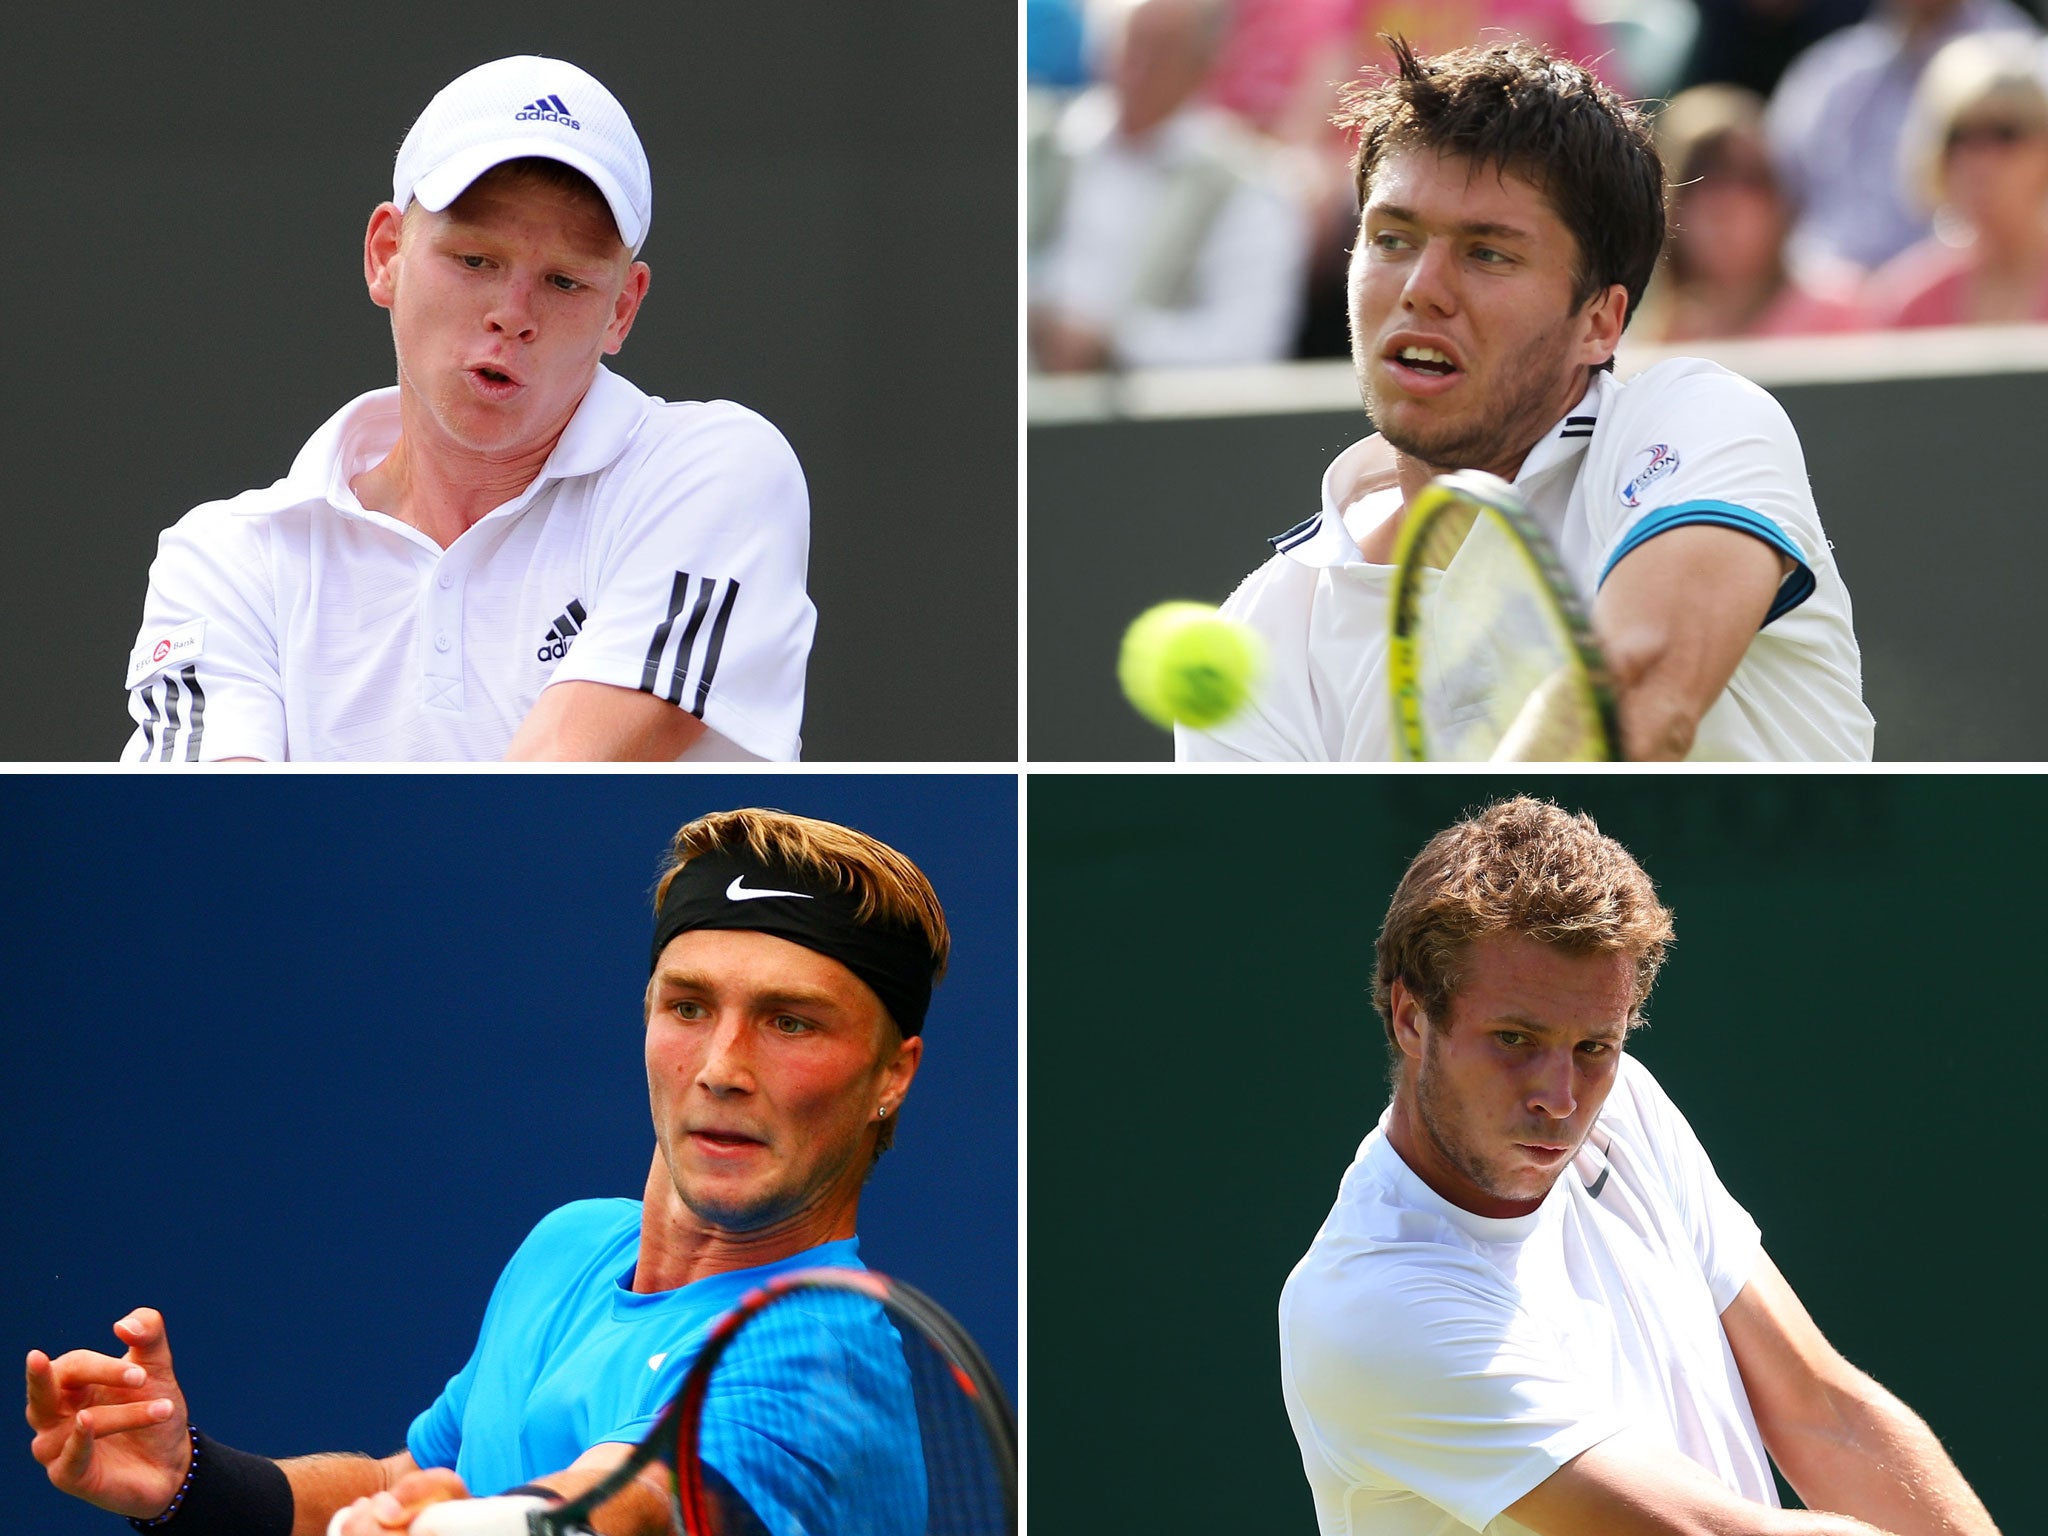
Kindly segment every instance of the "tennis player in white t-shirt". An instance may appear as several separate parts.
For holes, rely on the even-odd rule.
[[[392,199],[372,212],[363,253],[369,297],[391,314],[399,383],[356,399],[322,427],[275,486],[196,508],[162,536],[127,677],[134,728],[125,760],[795,759],[815,614],[805,590],[810,515],[804,478],[790,447],[769,422],[730,401],[671,403],[645,394],[601,365],[624,346],[650,282],[638,255],[652,217],[650,168],[624,107],[587,72],[559,60],[522,56],[481,65],[443,88],[412,127],[397,155]]]
[[[1922,1420],[1833,1350],[1760,1246],[1758,1228],[1724,1187],[1681,1113],[1623,1046],[1652,986],[1672,925],[1642,869],[1587,819],[1526,798],[1497,803],[1438,835],[1409,866],[1380,932],[1375,1000],[1394,1048],[1394,1099],[1345,1175],[1335,1207],[1284,1287],[1279,1310],[1283,1389],[1325,1536],[1996,1536],[1991,1518]],[[1773,1460],[1809,1510],[1780,1510],[1770,1469]]]
[[[1482,468],[1515,482],[1587,602],[1616,686],[1622,755],[1632,759],[1868,760],[1873,747],[1848,599],[1810,493],[1798,440],[1782,409],[1761,389],[1707,362],[1677,359],[1617,384],[1613,352],[1654,268],[1664,237],[1663,172],[1645,122],[1583,69],[1517,43],[1421,59],[1397,44],[1397,73],[1352,95],[1343,119],[1361,135],[1355,172],[1363,210],[1348,279],[1354,360],[1364,403],[1379,432],[1341,453],[1323,478],[1321,511],[1273,540],[1277,550],[1224,605],[1267,639],[1267,672],[1249,708],[1209,732],[1177,730],[1177,756],[1195,760],[1385,760],[1392,756],[1385,655],[1392,553],[1407,502],[1441,471]]]

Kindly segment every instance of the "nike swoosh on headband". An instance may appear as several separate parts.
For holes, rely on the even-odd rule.
[[[726,889],[727,899],[734,901],[779,897],[802,899],[813,899],[809,894],[790,891],[748,888],[743,885],[744,876],[736,876]]]

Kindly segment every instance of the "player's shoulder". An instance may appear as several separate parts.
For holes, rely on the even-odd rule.
[[[519,1258],[585,1257],[627,1238],[637,1241],[642,1209],[641,1201],[626,1198],[604,1197],[573,1201],[549,1212],[536,1223],[520,1246]]]
[[[1698,440],[1716,437],[1748,438],[1760,435],[1773,442],[1797,442],[1796,430],[1781,403],[1762,386],[1708,359],[1676,356],[1658,361],[1611,388],[1595,429],[1597,446],[1632,453],[1645,438]]]
[[[727,461],[734,467],[797,466],[796,454],[783,433],[766,416],[737,402],[721,399],[674,402],[656,399],[651,402],[633,444],[621,462],[622,469],[671,468],[681,459],[699,463],[709,458]]]

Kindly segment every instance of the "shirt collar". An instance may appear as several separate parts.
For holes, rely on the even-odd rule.
[[[1277,551],[1315,570],[1366,563],[1343,520],[1343,509],[1364,494],[1394,482],[1395,462],[1392,448],[1376,433],[1347,447],[1330,463],[1321,481],[1321,505],[1318,513],[1269,540]],[[1611,372],[1598,372],[1582,398],[1531,448],[1513,482],[1520,488],[1575,460],[1585,449],[1617,386]]]
[[[317,502],[358,516],[366,515],[350,482],[389,453],[399,433],[399,388],[391,387],[362,394],[339,410],[306,442],[274,496],[250,499],[240,510],[259,515]],[[602,365],[535,481],[507,507],[523,506],[547,482],[594,473],[616,461],[632,443],[655,400]]]

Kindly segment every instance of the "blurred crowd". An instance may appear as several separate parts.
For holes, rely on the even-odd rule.
[[[1240,363],[1347,354],[1343,279],[1357,213],[1347,142],[1328,122],[1340,88],[1389,62],[1380,34],[1404,35],[1425,53],[1522,36],[1583,63],[1653,116],[1671,191],[1669,245],[1629,336],[1647,343],[1920,326],[2048,321],[2048,44],[2036,15],[2015,0],[1027,0],[1027,221],[1029,342],[1033,367],[1047,372]]]

